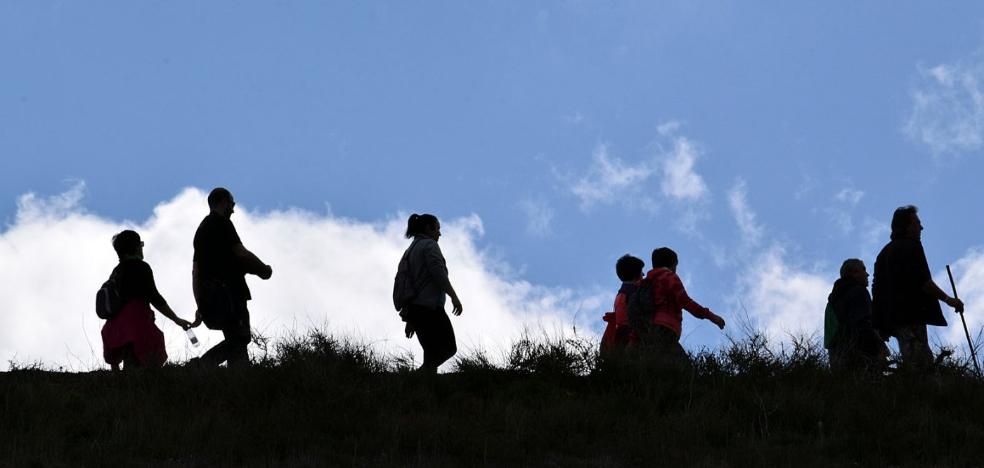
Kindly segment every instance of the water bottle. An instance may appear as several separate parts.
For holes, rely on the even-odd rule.
[[[199,345],[199,341],[192,329],[188,328],[186,331],[189,340],[194,347],[198,347]]]

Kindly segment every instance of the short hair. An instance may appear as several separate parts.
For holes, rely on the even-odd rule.
[[[210,192],[208,196],[208,204],[210,208],[214,208],[219,204],[232,198],[231,192],[225,188],[221,187],[217,187]]]
[[[849,259],[845,260],[840,268],[840,278],[844,279],[849,277],[851,273],[855,271],[864,269],[865,266],[862,260],[854,258]]]
[[[643,260],[628,254],[626,254],[619,258],[616,264],[616,272],[619,279],[623,281],[630,281],[638,279],[642,275],[645,264]]]
[[[891,239],[895,239],[904,236],[906,231],[912,222],[912,215],[917,214],[919,209],[911,204],[897,208],[895,211],[891,223]]]
[[[438,218],[431,214],[418,214],[414,213],[409,217],[405,237],[408,239],[418,235],[423,234],[428,230],[432,228],[439,223]]]
[[[139,234],[131,230],[125,230],[113,236],[112,241],[112,245],[118,256],[118,257],[123,258],[124,256],[136,254],[141,242]]]
[[[656,249],[652,253],[652,264],[653,268],[661,268],[659,267],[671,268],[678,265],[678,256],[673,250],[667,247],[661,247]]]

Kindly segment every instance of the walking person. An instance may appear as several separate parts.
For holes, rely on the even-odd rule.
[[[121,307],[117,313],[106,321],[101,331],[105,361],[118,371],[122,362],[124,370],[139,367],[161,367],[167,359],[163,333],[155,324],[155,313],[150,309],[151,305],[163,315],[184,329],[191,328],[191,323],[178,317],[158,291],[151,267],[144,261],[143,248],[144,244],[137,232],[130,230],[124,230],[113,237],[112,244],[120,262],[112,271],[111,278],[115,285]]]
[[[445,309],[446,298],[450,296],[454,315],[459,317],[464,309],[450,281],[445,259],[438,243],[441,236],[441,226],[439,220],[432,214],[414,214],[409,217],[405,237],[413,240],[401,259],[394,289],[394,298],[402,320],[406,322],[405,333],[408,339],[416,335],[423,350],[423,363],[418,371],[432,374],[437,372],[438,367],[452,357],[457,351],[453,328]],[[406,290],[406,297],[402,300],[396,298]],[[406,285],[401,284],[405,279]]]
[[[934,359],[928,342],[927,325],[947,326],[939,301],[943,302],[958,312],[963,312],[963,302],[948,295],[933,281],[921,240],[922,225],[916,207],[910,205],[896,208],[891,223],[891,240],[879,253],[875,263],[872,290],[873,301],[872,305],[874,324],[885,340],[891,335],[897,339],[902,359],[902,366],[913,371],[926,371],[933,365]]]
[[[247,303],[252,296],[245,280],[245,274],[253,274],[265,280],[272,276],[272,269],[244,246],[231,220],[235,205],[234,196],[226,188],[214,188],[208,196],[209,214],[203,219],[194,236],[193,281],[193,290],[198,309],[193,327],[205,322],[208,328],[222,331],[224,340],[207,351],[201,358],[200,363],[211,368],[224,362],[231,367],[250,365],[247,347],[251,340],[250,318]]]
[[[869,275],[862,260],[852,258],[844,261],[840,269],[840,278],[836,280],[828,297],[828,308],[834,315],[836,329],[826,330],[825,340],[829,353],[829,361],[831,369],[836,372],[854,372],[881,369],[889,353],[880,336],[875,330],[872,323],[871,297],[868,291]]]
[[[622,283],[615,297],[611,317],[612,321],[610,325],[613,329],[610,342],[605,346],[605,352],[621,352],[627,347],[636,343],[637,337],[629,322],[628,311],[628,299],[635,292],[643,278],[643,273],[645,265],[644,261],[631,255],[627,254],[619,258],[616,263],[616,274]]]
[[[676,252],[666,246],[654,250],[651,257],[653,269],[648,272],[637,288],[638,292],[650,291],[651,301],[636,294],[630,297],[628,310],[630,323],[636,330],[640,344],[645,348],[655,351],[661,359],[670,364],[688,365],[688,358],[686,352],[679,343],[682,329],[682,310],[686,310],[696,318],[709,320],[722,330],[725,326],[725,320],[689,297],[680,278],[676,273],[679,262]],[[647,305],[636,306],[642,299],[646,299]]]

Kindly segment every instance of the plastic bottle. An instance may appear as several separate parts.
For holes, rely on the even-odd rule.
[[[197,337],[193,331],[193,330],[189,328],[186,331],[189,340],[194,347],[198,347],[200,343]]]

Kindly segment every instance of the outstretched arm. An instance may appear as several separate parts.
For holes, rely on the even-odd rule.
[[[166,301],[159,292],[156,285],[152,271],[148,264],[142,274],[145,277],[141,280],[145,284],[146,296],[149,303],[163,315],[184,329],[190,328],[191,323],[178,317],[170,307]]]
[[[676,303],[696,318],[709,320],[721,329],[725,328],[725,323],[724,319],[714,313],[709,309],[700,305],[688,295],[679,277],[675,277],[671,289],[671,294],[675,297]]]
[[[192,328],[192,323],[180,318],[176,314],[165,301],[162,300],[151,304],[163,315],[185,330]]]

